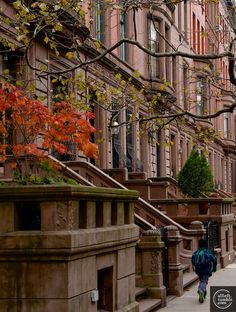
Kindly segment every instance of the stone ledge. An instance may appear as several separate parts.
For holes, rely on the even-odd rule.
[[[94,199],[102,199],[129,200],[136,200],[140,194],[137,191],[131,190],[108,188],[96,187],[85,186],[63,185],[34,185],[30,186],[26,185],[27,186],[0,186],[0,201],[10,202],[26,200],[32,200],[41,202],[47,200],[58,200],[87,199],[85,200]]]
[[[32,254],[35,252],[39,253],[45,251],[43,252],[61,253],[63,249],[65,253],[84,252],[87,250],[91,250],[119,245],[126,243],[137,242],[139,235],[139,228],[133,224],[131,225],[125,225],[91,229],[87,229],[72,231],[57,231],[43,232],[37,231],[33,232],[29,231],[11,232],[0,236],[0,254],[17,253],[19,249],[24,253],[28,253]],[[50,251],[46,249],[53,249]]]

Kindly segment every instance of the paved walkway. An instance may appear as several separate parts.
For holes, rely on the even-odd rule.
[[[197,288],[198,284],[197,281],[194,285],[190,286],[188,290],[185,290],[184,295],[180,297],[176,297],[176,298],[168,302],[167,307],[160,309],[160,312],[181,312],[185,311],[196,312],[210,312],[210,299],[208,295],[206,299],[201,305],[198,301],[197,292]],[[236,262],[232,263],[225,268],[215,272],[209,280],[207,289],[210,296],[210,286],[236,286]]]

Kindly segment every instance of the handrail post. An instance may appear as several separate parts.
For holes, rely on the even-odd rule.
[[[168,264],[169,282],[169,286],[168,293],[172,295],[181,296],[183,293],[183,271],[182,266],[180,260],[180,244],[182,240],[182,236],[181,236],[177,227],[175,226],[170,225],[165,227],[166,231],[166,236],[168,252]]]
[[[136,275],[140,277],[136,280],[136,284],[140,287],[146,287],[150,298],[156,298],[161,299],[163,308],[166,304],[166,288],[163,284],[162,263],[162,251],[164,244],[161,240],[160,231],[156,229],[157,230],[149,230],[144,232],[141,238],[139,243],[137,244],[137,248],[138,254],[140,258],[136,261],[140,261],[138,266],[141,270],[141,272],[136,272]]]

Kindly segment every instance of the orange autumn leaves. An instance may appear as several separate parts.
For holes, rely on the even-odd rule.
[[[12,154],[17,157],[24,155],[45,156],[51,151],[56,151],[61,154],[69,153],[67,145],[72,144],[77,151],[82,151],[86,157],[90,157],[97,158],[98,152],[97,144],[90,142],[91,134],[95,132],[95,128],[91,125],[90,120],[94,117],[92,113],[85,112],[81,113],[76,110],[74,106],[67,102],[61,102],[55,103],[51,109],[46,106],[43,102],[28,97],[20,90],[16,87],[4,81],[0,81],[0,160],[5,161],[7,153]]]

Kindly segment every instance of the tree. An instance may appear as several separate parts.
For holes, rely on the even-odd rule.
[[[0,160],[5,161],[8,155],[13,155],[16,167],[21,174],[21,165],[19,161],[19,157],[25,157],[32,156],[37,159],[44,159],[53,151],[62,154],[71,153],[68,149],[68,143],[72,144],[77,151],[82,151],[85,156],[97,158],[97,145],[90,141],[91,134],[95,132],[95,128],[90,124],[89,120],[93,118],[93,113],[79,113],[73,105],[65,101],[54,103],[52,107],[48,108],[44,103],[39,100],[30,98],[27,96],[18,88],[4,81],[0,81],[0,109],[1,113],[0,128],[0,135],[2,139],[0,143]],[[14,141],[12,138],[15,133],[16,137]]]
[[[0,39],[2,43],[1,53],[10,57],[13,54],[24,58],[24,71],[30,71],[29,78],[18,72],[11,76],[7,67],[2,75],[4,79],[8,79],[23,89],[30,97],[38,92],[38,99],[49,102],[59,98],[64,99],[76,106],[79,111],[93,111],[98,107],[108,114],[106,120],[109,129],[127,127],[131,124],[138,125],[140,134],[147,133],[149,138],[156,140],[156,134],[172,124],[178,129],[183,129],[191,134],[193,145],[205,145],[220,135],[212,126],[210,118],[216,118],[225,113],[232,113],[236,107],[235,98],[235,91],[227,86],[228,78],[235,87],[234,65],[235,61],[234,56],[235,43],[233,25],[234,11],[229,2],[227,8],[228,46],[209,48],[207,52],[195,49],[186,49],[182,32],[179,33],[179,42],[172,43],[168,38],[168,27],[159,31],[155,10],[164,12],[168,9],[171,15],[182,2],[188,4],[188,1],[163,1],[159,0],[149,1],[134,0],[124,1],[99,0],[93,1],[64,0],[40,1],[17,0],[12,2],[14,13],[10,15],[3,14],[1,22],[12,38],[4,36]],[[181,71],[186,68],[189,76],[187,84],[175,92],[175,81],[170,82],[163,72],[160,76],[147,79],[138,68],[130,68],[125,72],[119,62],[117,66],[112,62],[122,49],[124,55],[126,46],[132,47],[146,56],[146,63],[151,63],[161,59],[160,63],[176,63]],[[139,27],[140,12],[145,12],[159,41],[164,49],[159,51],[157,41],[146,43]],[[124,30],[116,40],[111,40],[107,45],[100,26],[109,24],[109,19],[113,26]],[[202,107],[200,102],[204,99],[210,100],[214,99],[216,103],[222,103],[225,96],[230,98],[226,105],[215,109]],[[39,44],[49,51],[44,55],[33,58],[35,47]],[[219,68],[218,59],[228,63],[228,75],[223,76]],[[198,42],[210,39],[206,31],[198,31]],[[201,5],[218,6],[219,2],[212,0],[201,3]],[[129,34],[124,26],[127,15],[132,21],[129,25]],[[123,114],[125,109],[131,111],[125,120],[118,118]],[[184,105],[180,106],[176,96],[186,99]],[[189,60],[201,61],[201,66],[195,66]],[[51,66],[54,59],[59,60],[59,66]],[[110,77],[105,70],[108,66],[111,73]],[[114,25],[113,15],[115,17],[119,24]],[[95,70],[101,74],[99,78],[94,74]],[[169,144],[171,139],[166,137],[164,141]],[[65,66],[60,67],[61,59],[67,59],[62,61]],[[198,84],[197,88],[190,88],[194,84]],[[104,135],[98,138],[104,141]],[[201,108],[196,112],[196,105]],[[166,64],[165,72],[169,71]],[[152,88],[156,83],[157,87]]]
[[[213,177],[209,166],[206,158],[204,154],[200,155],[197,150],[193,150],[190,155],[186,162],[180,171],[177,177],[177,184],[183,193],[195,198],[203,197],[213,191]]]
[[[221,92],[228,92],[228,89],[224,88],[218,69],[213,62],[219,59],[228,59],[229,63],[228,70],[230,80],[232,84],[236,85],[236,79],[234,73],[234,48],[235,38],[230,39],[228,50],[216,53],[193,53],[185,52],[180,43],[177,48],[159,31],[155,23],[153,12],[155,7],[170,6],[176,6],[183,1],[142,1],[138,0],[126,1],[114,1],[106,0],[86,1],[68,0],[38,1],[18,0],[13,2],[13,6],[16,12],[14,21],[7,17],[2,17],[2,22],[11,30],[15,31],[19,45],[3,38],[1,40],[6,51],[23,50],[28,68],[35,72],[37,81],[53,74],[59,80],[64,75],[78,69],[97,63],[124,45],[133,45],[151,57],[156,58],[167,58],[171,60],[181,57],[188,59],[204,61],[203,69],[189,68],[190,71],[195,72],[199,75],[209,76],[208,83]],[[98,39],[93,37],[88,28],[88,11],[96,11],[99,19],[103,19],[102,14],[110,11],[118,11],[120,15],[133,14],[133,25],[132,38],[124,37],[117,41],[109,47],[103,46],[99,28],[98,31]],[[212,112],[206,111],[201,115],[193,113],[188,109],[177,111],[172,111],[167,108],[164,112],[153,113],[151,117],[141,118],[142,123],[153,121],[160,128],[176,119],[180,123],[182,118],[186,116],[198,120],[207,120],[218,116],[226,112],[232,112],[236,106],[234,102],[225,108]],[[139,40],[137,29],[137,18],[139,11],[144,9],[148,11],[157,33],[164,41],[167,51],[159,52],[143,45]],[[77,60],[77,63],[60,70],[54,70],[47,65],[47,60],[43,63],[33,64],[30,59],[31,48],[36,41],[40,41],[46,45],[48,49],[54,52],[57,57],[65,56],[69,60]],[[167,106],[176,100],[172,97],[167,97],[169,82],[160,77],[163,82],[158,93],[149,101],[151,111],[158,100]],[[119,74],[118,84],[120,90],[116,92],[112,89],[110,93],[114,92],[118,94],[127,92],[126,97],[130,96],[130,89],[134,88],[134,80],[139,75],[135,71],[128,80]],[[95,56],[85,60],[81,60],[81,50],[91,48]],[[104,95],[98,102],[105,110],[112,110],[111,105],[104,105]],[[229,25],[231,15],[234,16],[233,8],[229,7]],[[146,89],[145,85],[141,85],[138,89],[145,93]],[[213,0],[206,2],[213,6],[219,3]],[[140,117],[134,115],[131,122],[140,120]],[[25,82],[18,80],[18,84],[25,86]],[[75,79],[76,83],[81,80],[81,75]],[[201,38],[205,37],[207,33],[201,32]],[[92,82],[91,88],[98,90]],[[84,93],[85,85],[80,91]],[[97,23],[94,19],[89,23]],[[31,83],[29,89],[33,88]],[[143,104],[139,101],[138,105]]]

